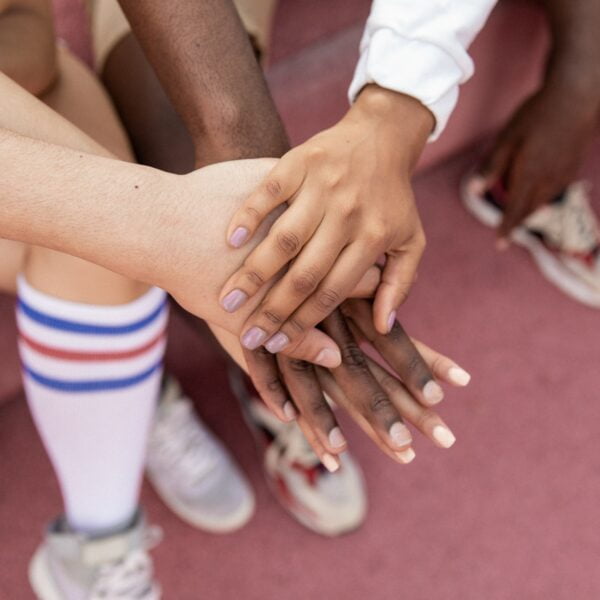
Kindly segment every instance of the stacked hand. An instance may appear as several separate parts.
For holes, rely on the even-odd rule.
[[[462,387],[469,382],[470,376],[452,360],[409,337],[397,321],[388,335],[376,332],[371,319],[371,302],[363,300],[352,300],[345,303],[324,321],[323,328],[342,348],[343,361],[339,367],[329,370],[281,354],[274,356],[262,347],[254,351],[242,350],[234,337],[221,330],[212,328],[220,341],[238,362],[245,367],[263,400],[283,422],[296,420],[313,449],[327,468],[334,470],[340,465],[336,456],[347,449],[347,444],[326,396],[344,408],[381,450],[395,461],[403,464],[413,461],[412,436],[405,423],[411,424],[439,447],[448,448],[454,443],[454,435],[432,407],[442,400],[443,394],[439,381]],[[371,344],[395,373],[389,371],[361,349],[365,342]]]

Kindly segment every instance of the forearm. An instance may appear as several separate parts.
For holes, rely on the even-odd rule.
[[[540,0],[547,12],[552,34],[552,48],[548,64],[546,84],[552,85],[555,80],[566,81],[573,88],[573,92],[596,93],[600,90],[600,38],[597,31],[597,26],[600,21],[600,2],[584,0]]]
[[[48,0],[0,0],[0,70],[30,92],[38,96],[53,84],[57,75],[57,68],[54,31],[52,24],[51,7]]]
[[[287,140],[250,43],[232,3],[224,0],[180,0],[175,3],[166,3],[161,0],[119,0],[144,50],[176,108],[184,120],[195,142],[197,164],[207,164],[223,160],[270,155],[279,156],[287,150]]]

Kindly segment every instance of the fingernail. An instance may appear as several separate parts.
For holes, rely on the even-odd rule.
[[[412,441],[412,437],[409,431],[406,426],[399,422],[395,422],[391,427],[389,431],[389,434],[393,441],[397,446],[401,447],[409,445]]]
[[[347,443],[339,427],[334,427],[329,433],[328,437],[330,445],[334,448],[340,448],[342,447]]]
[[[234,289],[221,300],[221,305],[226,311],[230,313],[234,312],[240,308],[244,304],[248,298],[248,295],[240,289]]]
[[[339,468],[339,462],[331,454],[325,453],[321,458],[322,463],[330,473],[336,472]]]
[[[283,406],[283,412],[286,418],[290,421],[295,420],[297,414],[295,409],[291,402],[287,401]]]
[[[510,243],[506,238],[502,237],[503,238],[499,238],[496,242],[496,249],[501,252],[502,252],[506,251],[510,247]]]
[[[244,347],[250,350],[253,350],[259,347],[263,343],[267,336],[267,333],[259,327],[253,327],[245,333],[241,338],[241,342]]]
[[[449,369],[448,373],[448,377],[451,381],[457,385],[462,386],[467,386],[471,379],[471,376],[468,372],[458,366],[454,366]]]
[[[286,334],[278,332],[265,343],[265,347],[268,351],[272,353],[276,353],[280,351],[287,346],[290,340]]]
[[[407,464],[413,461],[416,456],[415,451],[411,448],[409,448],[405,450],[400,452],[395,453],[398,458],[405,464]]]
[[[444,395],[443,390],[437,382],[430,380],[423,388],[423,393],[424,397],[428,402],[430,404],[437,404],[443,399]]]
[[[390,314],[388,318],[387,325],[387,332],[389,333],[391,332],[396,320],[396,312],[395,310],[390,313]]]
[[[229,239],[230,245],[236,248],[241,247],[248,237],[249,231],[246,227],[237,227],[231,235]]]
[[[341,356],[339,351],[328,348],[325,348],[319,352],[315,360],[315,364],[328,368],[335,368],[339,366],[341,362]]]
[[[444,448],[449,448],[455,443],[456,439],[452,432],[446,427],[441,425],[436,425],[432,431],[432,435],[437,442]]]

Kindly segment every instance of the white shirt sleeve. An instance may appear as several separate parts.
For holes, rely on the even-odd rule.
[[[473,63],[467,52],[468,47],[483,26],[497,0],[374,0],[360,45],[360,56],[349,91],[351,103],[366,84],[373,83],[385,88],[406,94],[417,99],[430,109],[437,121],[430,140],[435,140],[442,132],[458,100],[459,85],[469,79],[473,73]]]

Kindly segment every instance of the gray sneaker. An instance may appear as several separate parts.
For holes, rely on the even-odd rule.
[[[70,531],[64,518],[59,518],[51,524],[47,531],[45,540],[36,551],[29,567],[29,580],[38,600],[158,600],[162,597],[159,585],[154,581],[152,563],[148,550],[160,541],[160,528],[146,527],[142,516],[138,513],[128,530],[102,537],[90,537]]]
[[[255,502],[252,488],[223,445],[197,416],[190,400],[184,396],[178,383],[173,378],[166,378],[149,441],[147,456],[147,476],[159,496],[174,513],[191,525],[213,533],[226,533],[236,530],[248,522],[254,512]]]

